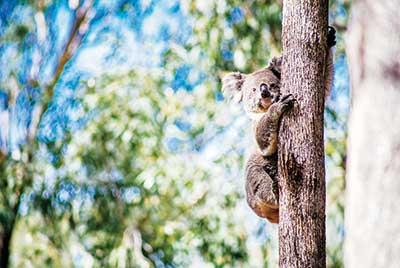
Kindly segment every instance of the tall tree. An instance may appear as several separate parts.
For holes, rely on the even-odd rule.
[[[400,260],[400,241],[398,237],[400,230],[400,216],[399,212],[400,202],[400,58],[400,24],[398,18],[400,7],[399,1],[386,0],[382,1],[365,0],[367,1],[357,1],[353,7],[353,18],[348,36],[347,45],[352,93],[352,108],[350,113],[349,126],[346,208],[345,224],[346,228],[345,257],[346,267],[398,267]]]
[[[279,254],[279,267],[326,267],[325,240],[325,181],[323,127],[324,113],[324,77],[327,54],[328,1],[315,1],[285,0],[283,4],[282,44],[283,52],[282,94],[293,94],[297,101],[292,111],[283,120],[280,128],[279,141],[279,189],[280,195]]]

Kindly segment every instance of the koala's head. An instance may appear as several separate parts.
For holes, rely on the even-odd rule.
[[[225,75],[222,80],[222,90],[226,98],[231,99],[236,103],[242,102],[247,113],[251,114],[256,113],[265,113],[273,102],[279,99],[280,89],[281,59],[274,58],[268,67],[249,74],[243,74],[238,72]]]

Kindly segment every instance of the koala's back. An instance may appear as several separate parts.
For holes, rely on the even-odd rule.
[[[279,219],[279,209],[278,190],[276,176],[277,153],[269,157],[263,157],[259,152],[254,152],[247,161],[245,173],[246,181],[246,195],[248,204],[258,216],[265,218],[274,223],[278,223]]]

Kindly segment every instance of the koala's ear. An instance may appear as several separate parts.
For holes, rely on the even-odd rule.
[[[281,56],[279,57],[273,57],[268,67],[278,79],[281,79],[281,72],[282,62],[282,58]]]
[[[236,73],[230,73],[225,75],[222,79],[222,90],[224,97],[230,100],[233,100],[233,102],[238,103],[242,100],[242,86],[245,80],[246,75],[238,72],[234,72]]]

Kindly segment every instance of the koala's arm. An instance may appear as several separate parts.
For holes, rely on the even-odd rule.
[[[279,197],[276,178],[277,174],[277,146],[279,122],[283,114],[292,107],[294,100],[293,96],[289,94],[279,99],[276,103],[272,104],[268,110],[257,123],[255,131],[257,143],[259,147],[251,156],[247,162],[245,174],[247,201],[249,205],[258,216],[268,219],[272,223],[279,223],[279,206],[278,201]]]
[[[328,52],[326,64],[325,75],[326,78],[325,83],[326,81],[325,88],[325,99],[329,98],[331,88],[333,83],[334,74],[333,53],[333,48],[336,43],[336,32],[334,28],[333,27],[329,27],[328,34]]]
[[[278,189],[276,178],[276,171],[277,163],[276,154],[270,157],[264,157],[256,150],[250,157],[246,164],[245,177],[246,182],[245,185],[247,202],[252,210],[259,216],[268,220],[273,223],[279,223],[279,212]]]
[[[284,112],[285,112],[293,106],[294,99],[292,95],[290,94],[283,97],[276,102],[272,104],[268,110],[263,116],[256,124],[255,129],[255,138],[261,153],[265,157],[271,156],[276,153],[277,149],[278,137],[278,132],[280,119]]]

